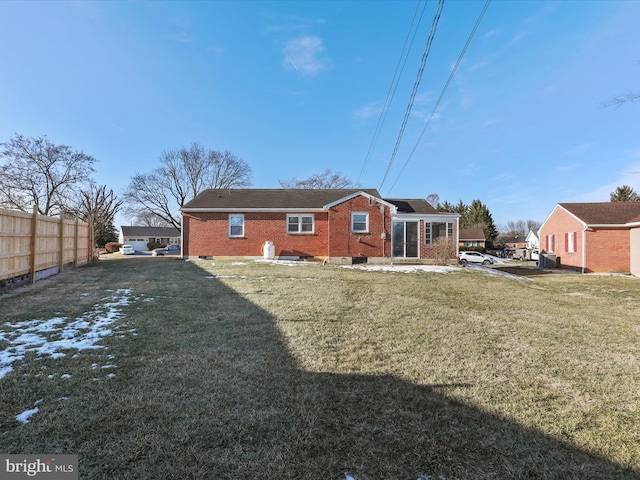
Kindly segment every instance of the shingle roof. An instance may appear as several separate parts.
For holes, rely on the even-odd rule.
[[[192,200],[183,206],[183,210],[196,209],[215,209],[219,210],[232,209],[236,211],[246,209],[281,209],[285,210],[298,209],[319,209],[334,202],[359,192],[364,192],[372,196],[383,200],[396,206],[400,213],[429,214],[439,214],[425,199],[383,199],[376,189],[210,189],[202,192]]]
[[[460,229],[459,234],[459,240],[485,240],[485,235],[483,230],[479,228],[475,229]]]
[[[169,238],[180,237],[180,232],[176,229],[172,227],[159,227],[137,226],[121,226],[123,236],[132,237],[132,236],[139,237],[146,237]]]
[[[320,208],[328,204],[359,191],[363,191],[373,196],[380,198],[378,191],[374,189],[208,189],[199,194],[192,200],[184,205],[183,209],[199,208],[232,209],[243,209],[266,208],[278,209],[311,208]]]
[[[391,203],[397,207],[399,212],[405,213],[426,214],[438,214],[439,212],[429,204],[426,200],[422,199],[383,199],[388,202]]]
[[[560,203],[559,205],[587,224],[590,225],[621,225],[629,223],[640,222],[640,202],[600,202],[598,203]]]

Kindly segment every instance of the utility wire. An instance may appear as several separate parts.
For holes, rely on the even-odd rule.
[[[430,50],[440,17],[444,3],[444,0],[439,0],[432,24],[431,30],[428,37],[415,81],[413,87],[404,117],[396,142],[392,155],[390,159],[384,176],[379,188],[381,190],[388,175],[396,155],[414,102],[424,69]]]
[[[422,0],[418,0],[414,14],[399,58],[396,67],[394,74],[392,79],[373,135],[358,178],[355,184],[359,184],[366,167],[379,136],[387,116],[389,107],[392,102],[409,55],[425,11],[428,0],[425,1],[414,32],[409,44],[409,41],[420,6]],[[408,42],[410,47],[407,48]]]
[[[436,103],[418,139],[407,159],[403,165],[396,179],[389,190],[391,192],[414,154],[438,108],[446,92],[456,73],[467,50],[478,29],[481,22],[492,0],[487,0],[474,26],[448,79],[440,94]]]

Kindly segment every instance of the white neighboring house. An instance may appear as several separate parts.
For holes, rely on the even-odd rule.
[[[121,226],[119,238],[119,243],[131,245],[135,251],[148,251],[148,243],[155,243],[166,246],[171,245],[181,245],[181,236],[180,231],[172,227],[157,227],[135,226]]]
[[[535,230],[530,230],[527,235],[525,239],[526,245],[527,250],[539,249],[539,239],[538,232],[533,231]]]

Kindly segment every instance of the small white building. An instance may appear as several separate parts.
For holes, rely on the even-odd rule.
[[[535,230],[530,230],[527,235],[525,239],[526,245],[527,250],[539,249],[539,239],[538,232],[534,231]]]

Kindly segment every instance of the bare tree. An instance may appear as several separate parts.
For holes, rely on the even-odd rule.
[[[530,230],[536,231],[540,228],[541,224],[539,221],[533,220],[532,219],[524,220],[520,219],[515,221],[508,221],[506,227],[502,227],[501,234],[509,236],[518,236],[523,237],[527,235]]]
[[[630,91],[626,94],[621,96],[615,96],[610,100],[604,103],[604,107],[609,107],[613,106],[615,110],[626,103],[632,103],[640,100],[640,94],[634,93]]]
[[[532,231],[537,232],[543,224],[539,221],[530,219],[526,221],[527,226],[527,233],[529,232],[528,231]]]
[[[354,188],[358,188],[358,186],[350,179],[344,176],[339,172],[333,173],[331,169],[327,169],[322,173],[314,173],[308,179],[298,180],[296,177],[289,180],[278,180],[282,188],[295,189],[331,189]]]
[[[92,221],[94,228],[94,240],[96,245],[100,247],[104,246],[107,242],[116,241],[117,237],[116,229],[114,223],[116,214],[122,207],[123,201],[118,199],[111,188],[108,192],[105,185],[99,186],[92,183],[89,187],[80,191],[78,195],[77,205],[74,211],[70,212],[85,221]]]
[[[186,202],[208,188],[220,189],[250,186],[251,168],[246,162],[227,151],[221,152],[208,149],[194,142],[189,149],[167,150],[160,155],[160,166],[149,173],[134,175],[125,190],[124,197],[127,204],[125,211],[132,218],[148,213],[155,215],[180,231],[181,225],[179,210]]]
[[[92,157],[81,152],[74,151],[68,145],[54,145],[45,136],[34,138],[16,134],[8,141],[0,144],[0,158],[4,160],[0,166],[0,206],[26,211],[37,205],[40,214],[50,215],[62,212],[72,204],[81,187],[89,184],[91,175],[94,171],[93,164],[97,161]]]
[[[140,226],[155,227],[168,227],[172,226],[160,217],[150,212],[144,212],[139,215],[137,215],[134,219],[135,224]]]
[[[434,193],[427,195],[426,199],[425,199],[434,209],[438,209],[439,205],[440,207],[439,195],[435,193]]]

